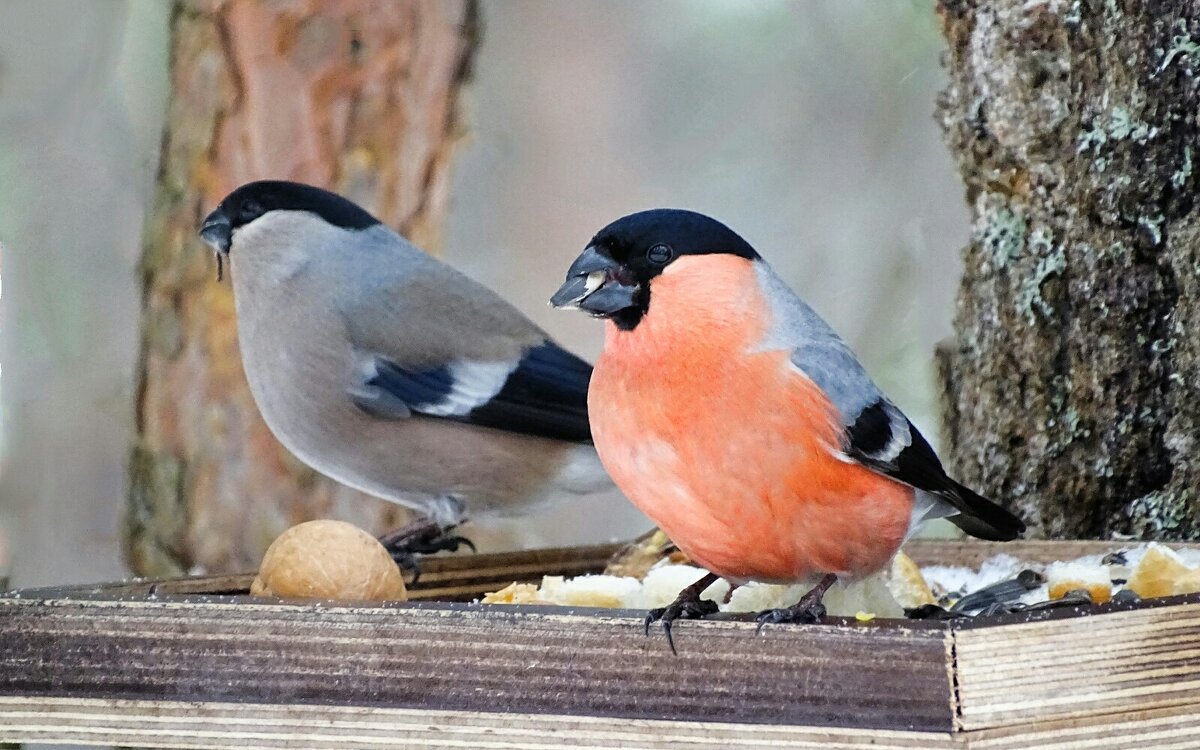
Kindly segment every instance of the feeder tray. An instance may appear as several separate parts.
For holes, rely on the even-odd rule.
[[[369,605],[278,601],[248,597],[249,575],[20,590],[0,595],[0,741],[195,748],[646,748],[680,750],[726,748],[1130,748],[1200,748],[1200,595],[938,622],[832,619],[817,625],[769,626],[758,636],[751,618],[676,623],[677,656],[672,655],[659,631],[643,636],[643,611],[465,603],[512,582],[599,572],[616,547],[594,547],[427,559],[409,603]],[[1109,542],[913,542],[905,549],[919,564],[976,565],[1000,551],[1029,562],[1046,562],[1121,549]]]

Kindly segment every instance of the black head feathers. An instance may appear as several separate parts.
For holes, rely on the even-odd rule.
[[[376,218],[353,202],[332,192],[306,184],[284,181],[258,181],[245,184],[232,192],[221,202],[219,209],[235,229],[275,210],[305,211],[315,214],[330,224],[347,229],[364,229],[381,223]]]
[[[653,209],[632,214],[617,220],[600,230],[591,241],[591,246],[622,264],[635,269],[643,259],[651,266],[665,266],[676,258],[684,255],[729,254],[753,260],[761,257],[742,237],[719,221],[700,213],[679,209]]]
[[[686,256],[723,255],[755,261],[761,257],[745,240],[722,223],[700,213],[677,209],[653,209],[626,216],[601,229],[567,271],[567,279],[551,299],[551,304],[560,307],[575,307],[595,316],[610,319],[621,330],[632,330],[644,318],[651,304],[653,280],[668,269],[677,259]]]

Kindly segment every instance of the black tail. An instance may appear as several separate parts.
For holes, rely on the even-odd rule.
[[[991,541],[1010,541],[1019,537],[1025,530],[1026,526],[1022,520],[1007,510],[959,483],[955,482],[955,491],[960,501],[953,504],[963,512],[947,519],[971,536]]]

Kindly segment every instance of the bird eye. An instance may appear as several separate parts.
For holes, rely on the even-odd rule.
[[[646,258],[651,262],[655,264],[662,265],[668,263],[674,256],[674,251],[669,245],[663,244],[656,244],[648,249],[646,253]]]
[[[243,221],[250,221],[261,216],[264,212],[262,205],[259,202],[252,199],[245,199],[240,206],[240,211]]]

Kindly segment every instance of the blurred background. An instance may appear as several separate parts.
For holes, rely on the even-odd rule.
[[[652,206],[686,207],[712,214],[740,232],[850,341],[880,383],[935,443],[939,427],[932,368],[932,346],[948,333],[968,222],[960,185],[931,115],[935,96],[944,83],[938,60],[942,45],[931,1],[813,0],[751,3],[727,0],[622,1],[482,0],[482,38],[460,103],[465,136],[451,162],[448,211],[439,248],[444,259],[501,293],[570,348],[592,360],[600,350],[601,328],[581,315],[556,314],[545,305],[567,265],[597,229],[620,215]],[[145,220],[152,205],[167,101],[170,4],[156,0],[33,0],[0,4],[0,450],[0,579],[8,570],[14,585],[109,579],[126,575],[120,539],[132,435],[142,289],[137,273]],[[617,539],[649,528],[634,510],[618,503],[590,509],[564,508],[523,527],[512,543],[530,545]]]

